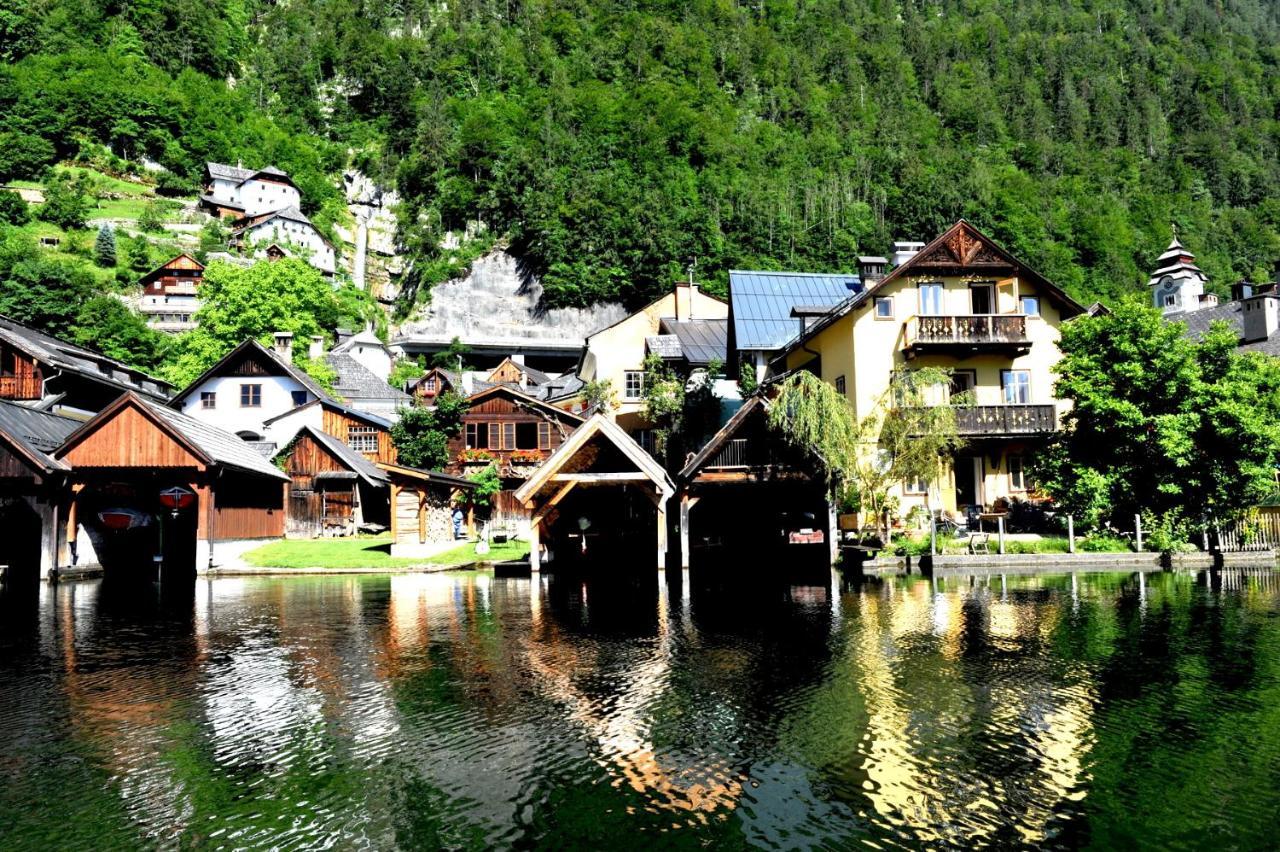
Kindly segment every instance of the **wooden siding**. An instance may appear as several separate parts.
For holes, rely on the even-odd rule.
[[[3,483],[18,480],[29,482],[35,482],[42,478],[42,474],[31,466],[30,461],[10,447],[4,438],[0,436],[0,493],[6,489]]]
[[[285,484],[253,476],[236,474],[228,471],[217,482],[214,497],[214,541],[227,540],[283,537],[285,530]]]
[[[453,540],[452,510],[449,504],[451,490],[446,487],[401,487],[394,489],[395,497],[393,529],[395,543],[406,544],[420,544],[438,542],[448,542]]]
[[[326,407],[323,411],[322,422],[322,431],[333,436],[344,443],[349,443],[349,430],[351,426],[369,426],[370,424]],[[374,426],[377,430],[378,448],[376,452],[363,452],[362,454],[371,461],[392,464],[396,463],[396,452],[389,430]]]
[[[315,537],[336,531],[346,535],[355,532],[357,499],[356,480],[315,482],[315,474],[322,472],[344,472],[348,470],[332,453],[308,434],[303,434],[294,443],[284,468],[291,478],[287,517],[287,532],[290,537]]]
[[[492,371],[487,380],[490,384],[518,383],[524,373],[519,366],[508,357],[496,368]]]
[[[505,476],[523,477],[523,473],[512,469],[514,453],[525,457],[515,465],[535,466],[557,449],[578,425],[551,414],[539,408],[519,404],[512,398],[500,395],[494,395],[477,402],[461,417],[462,425],[458,435],[449,441],[448,446],[452,470],[460,469],[464,463],[463,452],[468,448],[469,424],[473,425],[477,433],[476,437],[488,446],[479,448],[497,460]],[[538,428],[534,446],[521,449],[516,448],[516,424],[536,424]]]
[[[203,462],[134,407],[126,405],[75,444],[63,457],[74,467],[101,468],[187,468],[204,469]]]
[[[37,400],[43,396],[43,378],[40,368],[32,358],[9,345],[0,343],[0,399],[13,400]]]

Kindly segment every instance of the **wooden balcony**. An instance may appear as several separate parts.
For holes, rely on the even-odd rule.
[[[1041,435],[1051,433],[1057,429],[1056,405],[1006,404],[1002,405],[960,406],[956,408],[957,431],[960,435],[966,437],[993,437]]]
[[[908,357],[924,353],[952,354],[961,357],[981,353],[999,353],[1015,356],[1029,351],[1031,343],[1027,336],[1026,316],[1019,314],[971,314],[967,315],[918,315],[907,320],[905,330],[905,351]]]

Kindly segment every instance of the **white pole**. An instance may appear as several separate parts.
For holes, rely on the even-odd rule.
[[[1074,519],[1072,514],[1067,516],[1068,535],[1069,541],[1069,553],[1076,553],[1076,546],[1074,528]]]
[[[1004,517],[1002,516],[997,519],[998,527],[998,551],[1002,556],[1005,552],[1005,538]]]
[[[930,513],[930,556],[937,556],[936,537],[937,528],[936,521],[936,516],[932,510]]]
[[[1135,533],[1136,549],[1139,553],[1143,551],[1143,540],[1140,514],[1135,514]]]

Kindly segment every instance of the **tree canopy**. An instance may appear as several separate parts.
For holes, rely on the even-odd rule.
[[[1071,403],[1060,433],[1036,462],[1037,481],[1066,509],[1093,526],[1111,523],[1122,529],[1132,528],[1135,513],[1198,524],[1204,520],[1232,518],[1275,490],[1275,470],[1280,460],[1280,361],[1261,354],[1237,351],[1238,332],[1219,322],[1199,340],[1188,338],[1181,323],[1166,323],[1158,311],[1133,302],[1122,304],[1112,314],[1080,318],[1063,326],[1057,395]]]

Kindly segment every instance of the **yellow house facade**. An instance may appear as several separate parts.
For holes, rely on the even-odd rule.
[[[981,509],[1001,500],[1026,499],[1031,488],[1027,472],[1027,459],[1058,425],[1063,405],[1054,397],[1061,322],[1085,311],[1079,304],[962,219],[883,278],[867,280],[862,291],[810,325],[779,355],[774,368],[809,369],[844,393],[859,420],[868,416],[887,398],[895,372],[924,366],[951,370],[951,387],[938,389],[937,404],[948,404],[952,396],[964,392],[973,402],[957,408],[957,423],[965,444],[931,482],[899,483],[894,490],[904,517],[913,507],[927,505],[955,513]]]
[[[702,292],[696,284],[681,281],[672,291],[614,324],[589,336],[578,369],[578,377],[585,382],[608,380],[615,394],[616,404],[611,416],[629,433],[645,427],[643,395],[644,362],[646,355],[646,339],[659,334],[661,320],[725,319],[728,315],[728,306],[726,302]]]

